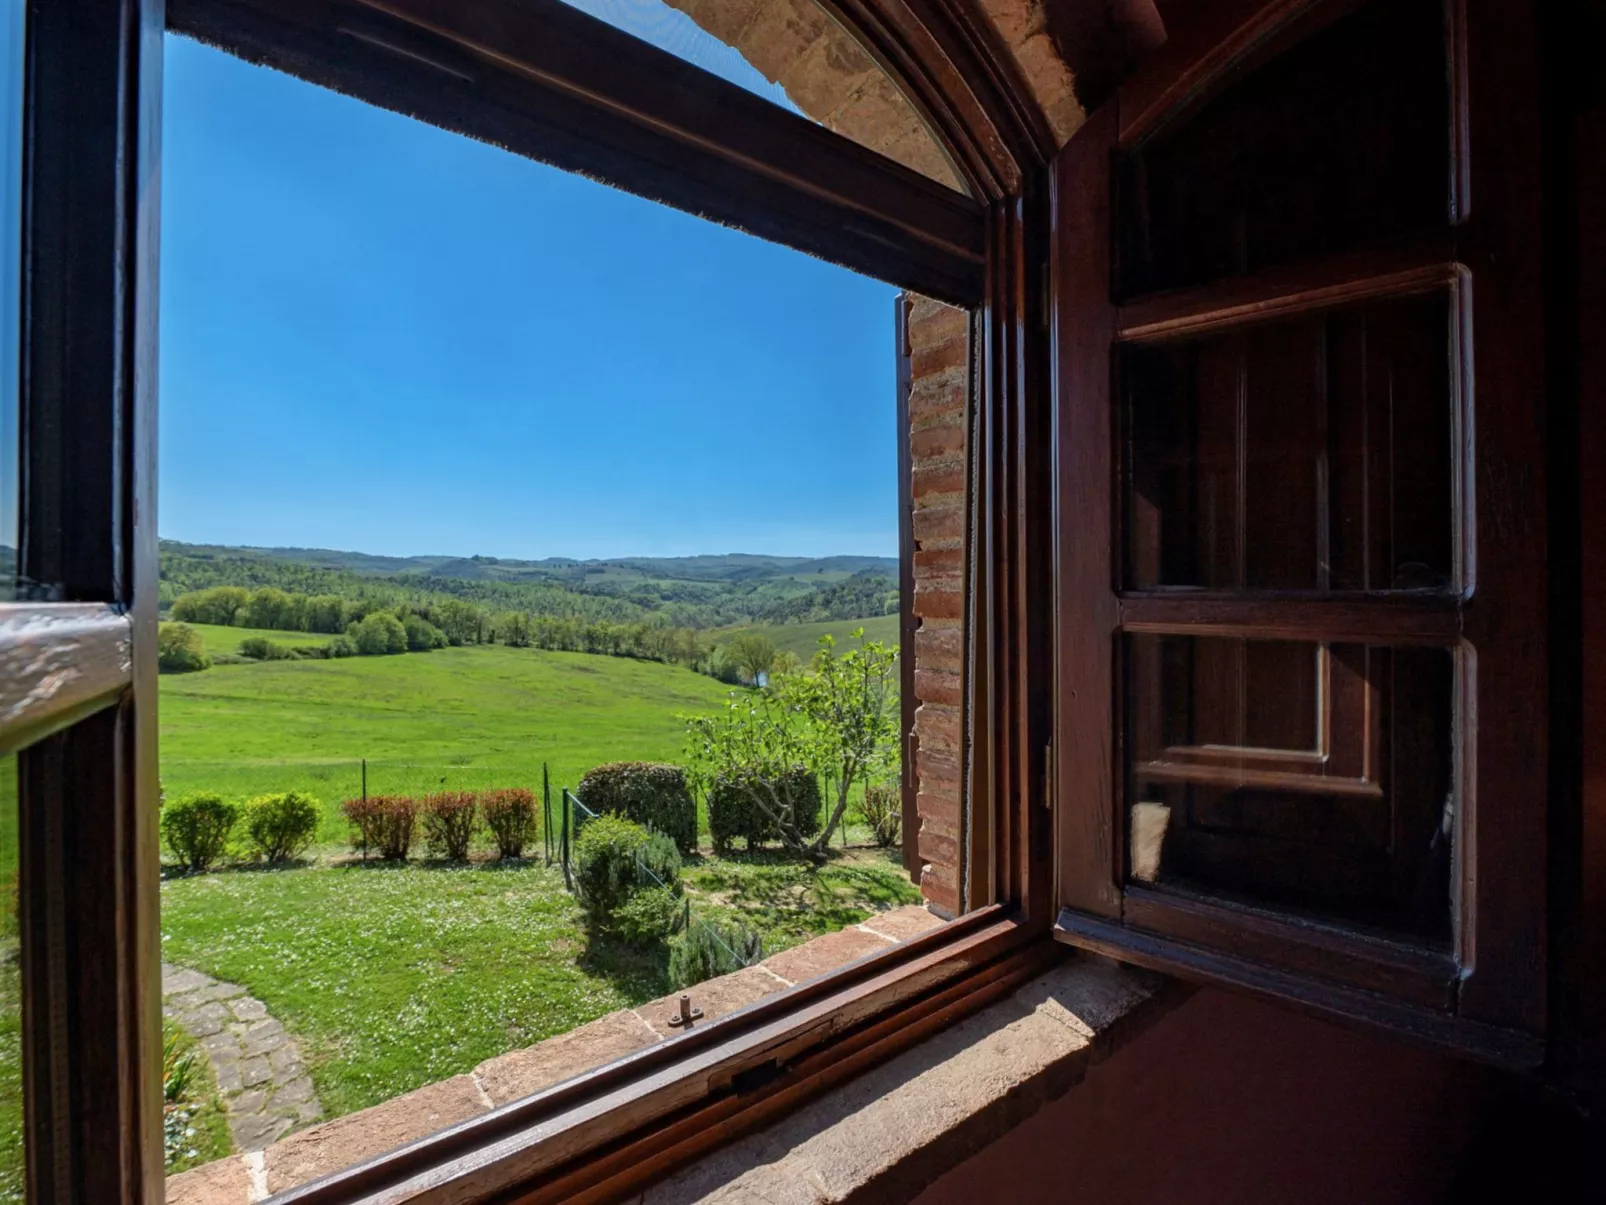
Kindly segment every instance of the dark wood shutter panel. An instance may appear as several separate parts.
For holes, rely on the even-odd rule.
[[[1054,164],[1057,615],[1057,838],[1061,939],[1184,975],[1245,988],[1507,1064],[1542,1058],[1545,1021],[1547,690],[1544,436],[1536,8],[1490,0],[1271,0],[1211,9],[1212,28],[1185,29],[1068,143]]]

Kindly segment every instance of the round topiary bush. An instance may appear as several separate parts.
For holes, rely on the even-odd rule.
[[[247,840],[254,855],[270,863],[287,861],[299,856],[310,846],[318,828],[322,810],[318,801],[311,796],[292,791],[255,797],[244,805],[244,817]]]
[[[586,822],[574,844],[574,885],[592,923],[603,928],[613,928],[615,915],[639,889],[663,888],[677,896],[680,892],[680,857],[672,842],[665,835],[651,833],[641,825],[617,816],[605,815]]]
[[[192,794],[163,804],[159,821],[162,837],[170,852],[187,869],[194,872],[204,871],[225,854],[230,834],[239,816],[239,805],[213,794]]]
[[[605,815],[618,815],[668,836],[683,854],[695,851],[697,835],[696,806],[691,794],[684,769],[677,765],[639,762],[621,762],[598,766],[587,772],[581,780],[578,793],[583,803],[594,812]]]
[[[805,766],[796,766],[778,782],[772,783],[758,775],[733,776],[719,775],[710,785],[707,799],[710,834],[716,851],[726,853],[736,837],[744,838],[749,848],[780,837],[779,824],[755,801],[755,794],[771,803],[771,810],[779,812],[791,807],[798,835],[810,839],[819,833],[823,822],[823,802],[817,777]]]

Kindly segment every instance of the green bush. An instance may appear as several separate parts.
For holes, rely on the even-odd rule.
[[[470,845],[478,817],[478,800],[473,792],[440,792],[426,797],[422,805],[423,825],[427,843],[431,852],[452,861],[465,861],[468,857]]]
[[[266,637],[256,636],[242,641],[238,648],[239,656],[261,661],[293,659],[295,655],[289,648],[278,644]]]
[[[445,634],[438,628],[416,614],[410,614],[402,621],[408,651],[426,651],[446,647],[447,641]]]
[[[204,871],[224,855],[231,832],[241,812],[238,805],[213,794],[194,794],[163,804],[159,821],[162,837],[170,852],[187,869],[197,872]]]
[[[668,940],[682,922],[685,910],[683,900],[668,888],[653,886],[636,890],[611,915],[611,927],[626,942],[637,947],[648,948],[658,942]]]
[[[326,656],[330,658],[344,658],[359,655],[359,651],[355,642],[352,638],[345,635],[339,635],[328,643]]]
[[[871,783],[866,788],[864,797],[858,809],[863,822],[870,828],[873,839],[879,847],[888,848],[899,843],[902,827],[902,799],[898,783]]]
[[[605,815],[586,823],[574,842],[575,890],[593,922],[606,925],[615,911],[626,902],[638,885],[637,855],[645,844],[648,834],[641,825],[619,817]]]
[[[259,796],[248,801],[244,806],[244,822],[248,843],[254,855],[272,863],[287,861],[301,855],[314,840],[323,809],[315,798],[298,792],[291,792]]]
[[[405,860],[409,855],[416,827],[417,803],[412,798],[400,796],[371,796],[365,799],[350,799],[341,804],[343,812],[353,828],[353,845],[365,854],[371,849],[387,860]]]
[[[762,935],[738,924],[720,925],[697,921],[684,933],[672,940],[669,947],[668,976],[671,990],[683,990],[711,978],[735,972],[762,959]]]
[[[351,634],[358,652],[363,655],[384,655],[404,653],[408,647],[406,631],[402,623],[395,615],[388,612],[374,612],[355,625]]]
[[[200,671],[208,668],[211,663],[206,653],[201,636],[187,624],[181,622],[160,625],[157,642],[159,671],[166,673],[179,673]]]
[[[695,851],[697,836],[696,806],[689,789],[684,768],[675,765],[639,762],[621,762],[598,766],[587,772],[581,780],[578,793],[584,804],[596,813],[619,815],[668,836],[683,853]]]
[[[754,790],[764,792],[764,799],[775,798],[777,808],[790,804],[799,834],[806,839],[819,834],[823,821],[823,802],[817,777],[807,767],[796,766],[771,790],[759,776],[717,776],[710,785],[707,800],[710,833],[716,852],[727,852],[735,838],[743,837],[749,849],[780,836],[778,825],[753,799]]]
[[[519,858],[525,846],[534,842],[537,834],[536,803],[532,792],[523,788],[485,791],[480,797],[481,810],[497,844],[499,856],[503,858]]]
[[[643,826],[617,816],[604,815],[586,823],[574,844],[575,888],[594,926],[612,928],[616,912],[639,890],[661,888],[678,897],[681,891],[680,879],[681,865],[678,850],[666,836],[649,832]]]

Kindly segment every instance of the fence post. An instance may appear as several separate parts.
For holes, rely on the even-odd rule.
[[[547,763],[543,762],[543,836],[545,859],[546,866],[550,866],[552,859],[552,822],[550,802],[550,787],[548,767]]]
[[[570,862],[570,810],[568,794],[565,787],[560,800],[561,814],[561,859],[566,888],[572,892],[572,882]]]
[[[366,758],[361,759],[361,796],[363,801],[366,802],[367,796],[366,773]]]

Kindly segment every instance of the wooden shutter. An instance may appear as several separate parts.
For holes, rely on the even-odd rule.
[[[1205,7],[1068,143],[1054,165],[1058,711],[1056,808],[1062,939],[1205,980],[1235,985],[1516,1064],[1540,1058],[1545,1019],[1546,553],[1536,29],[1533,5],[1495,0],[1274,1]]]

